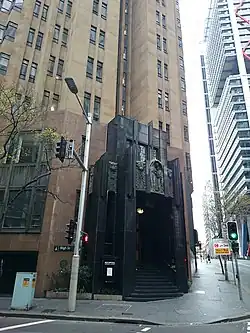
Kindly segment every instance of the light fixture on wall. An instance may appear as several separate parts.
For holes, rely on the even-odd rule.
[[[144,212],[145,211],[141,208],[137,208],[137,213],[139,214],[143,214]]]

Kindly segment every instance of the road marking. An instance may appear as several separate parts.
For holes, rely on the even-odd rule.
[[[250,322],[248,322],[247,327],[247,331],[250,332]]]
[[[142,329],[141,332],[146,332],[152,329],[150,327],[146,327]]]
[[[53,320],[45,320],[41,321],[33,322],[28,323],[20,324],[12,326],[11,326],[0,328],[0,332],[11,330],[27,327],[36,325],[49,323],[55,321]]]

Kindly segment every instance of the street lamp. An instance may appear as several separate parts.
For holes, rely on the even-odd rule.
[[[84,157],[82,173],[81,186],[77,226],[75,239],[74,252],[72,259],[71,273],[70,282],[69,296],[68,301],[68,312],[74,312],[76,307],[77,286],[78,280],[79,267],[80,257],[79,253],[80,249],[81,234],[83,227],[83,217],[86,200],[87,179],[88,171],[88,167],[90,147],[90,143],[92,124],[92,118],[90,113],[87,114],[79,98],[78,93],[78,89],[75,83],[73,78],[67,77],[65,81],[69,89],[76,97],[80,106],[87,123],[86,128],[86,137],[84,153]]]

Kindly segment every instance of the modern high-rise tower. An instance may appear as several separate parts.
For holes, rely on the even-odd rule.
[[[214,134],[216,138],[216,148],[217,164],[221,189],[225,194],[229,200],[234,200],[238,195],[249,192],[250,186],[250,129],[249,125],[250,109],[250,94],[249,90],[250,70],[250,59],[249,55],[250,33],[249,29],[250,25],[250,2],[242,0],[211,0],[208,19],[205,31],[206,53],[205,57],[208,82],[208,86],[205,87],[205,92],[209,91],[209,100],[212,113],[212,119],[214,127]],[[244,229],[246,234],[246,225],[244,222],[240,231]]]
[[[168,154],[171,159],[179,157],[184,181],[185,216],[187,234],[189,229],[188,221],[192,215],[191,202],[192,182],[189,141],[183,47],[179,9],[179,3],[175,0],[74,0],[0,0],[0,80],[4,79],[7,86],[13,83],[22,88],[32,89],[37,101],[47,107],[47,126],[56,128],[57,132],[75,140],[78,147],[84,144],[84,120],[74,95],[69,92],[64,82],[64,77],[73,77],[78,86],[79,96],[86,110],[92,112],[94,121],[92,134],[90,163],[94,163],[105,151],[107,125],[117,114],[135,118],[140,122],[146,124],[152,121],[154,127],[167,133]],[[64,233],[66,224],[77,211],[80,181],[80,169],[75,167],[54,170],[50,178],[36,185],[32,193],[27,191],[15,201],[16,214],[7,212],[0,226],[0,259],[3,263],[3,272],[7,272],[11,261],[11,275],[3,275],[10,283],[5,285],[5,291],[13,286],[13,277],[15,272],[23,269],[38,271],[37,295],[42,295],[48,288],[51,274],[61,259],[61,254],[54,252],[54,245],[65,245]],[[35,151],[32,133],[24,133],[21,139],[20,155],[11,166],[5,164],[0,166],[0,199],[1,207],[5,207],[9,197],[23,185],[21,179],[28,179],[39,164]],[[32,156],[23,158],[22,153],[27,146]],[[20,207],[25,207],[25,216],[20,211]],[[45,193],[56,193],[57,198]],[[36,190],[43,187],[44,191]]]

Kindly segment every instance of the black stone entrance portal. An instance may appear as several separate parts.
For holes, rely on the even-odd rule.
[[[167,161],[166,133],[153,128],[152,124],[144,125],[132,119],[118,116],[108,124],[107,147],[106,152],[96,163],[90,173],[85,227],[89,235],[88,260],[93,269],[93,293],[98,293],[101,289],[109,287],[121,293],[125,299],[137,289],[137,283],[146,275],[153,278],[153,283],[157,283],[157,273],[163,275],[182,292],[187,292],[187,256],[183,204],[182,182],[178,159],[171,161]],[[112,265],[112,270],[107,270],[108,265]],[[140,277],[137,276],[140,271]],[[143,279],[142,283],[146,283]]]

